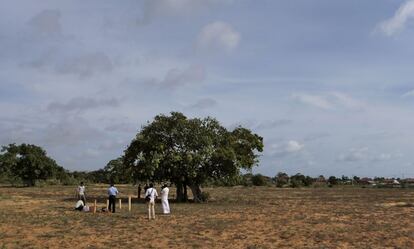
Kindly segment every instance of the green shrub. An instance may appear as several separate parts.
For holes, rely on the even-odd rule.
[[[61,184],[64,185],[76,185],[83,181],[84,182],[88,182],[85,180],[78,180],[76,179],[72,176],[68,177],[66,177],[61,180]]]
[[[303,186],[303,185],[302,181],[298,180],[294,180],[296,179],[293,180],[292,179],[290,184],[292,188],[299,188]]]
[[[266,177],[260,174],[256,174],[251,177],[251,181],[254,186],[266,186],[268,182],[267,181]]]

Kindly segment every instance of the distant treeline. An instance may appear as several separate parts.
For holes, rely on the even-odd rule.
[[[3,146],[0,155],[0,183],[17,186],[54,185],[75,185],[82,181],[89,184],[100,183],[136,184],[137,180],[133,178],[129,171],[124,165],[122,157],[109,161],[104,168],[93,171],[69,171],[58,165],[54,160],[47,156],[46,151],[40,147],[35,145],[25,144],[18,145],[12,144],[7,146]],[[316,177],[306,176],[300,173],[289,176],[287,173],[279,172],[273,177],[266,176],[259,174],[237,174],[233,176],[207,180],[203,186],[234,186],[238,185],[249,186],[257,186],[296,187],[324,186],[345,185],[375,185],[375,183],[386,183],[392,186],[396,186],[395,182],[400,182],[404,183],[404,180],[399,179],[373,178],[362,178],[355,176],[351,178],[346,176],[339,177],[331,176],[326,179],[323,175]]]
[[[6,184],[16,186],[30,186],[53,185],[75,185],[82,181],[90,183],[107,183],[111,182],[122,183],[133,183],[132,179],[126,176],[125,172],[121,171],[122,165],[122,161],[118,160],[112,160],[102,169],[88,172],[84,171],[69,171],[58,165],[55,160],[49,157],[44,149],[39,146],[28,144],[12,144],[2,147],[0,155],[0,184]]]
[[[354,177],[342,176],[340,177],[332,176],[325,178],[322,174],[317,177],[306,176],[300,173],[289,176],[288,173],[278,172],[275,177],[271,177],[260,174],[247,174],[241,175],[232,179],[224,179],[212,181],[208,183],[211,186],[234,186],[238,185],[249,186],[275,186],[281,188],[315,187],[332,187],[336,185],[351,185],[364,187],[391,188],[401,188],[414,187],[414,179],[410,178],[400,179],[402,178],[394,178],[376,177],[372,178],[353,176]]]

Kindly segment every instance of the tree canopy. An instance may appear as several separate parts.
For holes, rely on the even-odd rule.
[[[238,127],[231,131],[222,126],[216,119],[209,117],[203,119],[195,118],[190,119],[178,112],[172,112],[170,116],[162,115],[156,116],[153,121],[142,128],[125,151],[124,164],[131,170],[131,174],[138,180],[169,181],[175,184],[177,188],[177,200],[186,199],[186,185],[191,188],[195,201],[202,201],[202,195],[200,187],[207,179],[218,179],[238,175],[241,169],[250,169],[258,163],[259,157],[258,152],[263,152],[263,138],[242,127]]]
[[[19,145],[11,144],[10,145],[2,147],[0,157],[0,173],[7,175],[10,177],[19,177],[26,185],[31,186],[35,185],[36,180],[45,180],[54,177],[66,176],[64,168],[58,165],[54,160],[47,156],[46,151],[39,146],[28,144],[23,144]]]

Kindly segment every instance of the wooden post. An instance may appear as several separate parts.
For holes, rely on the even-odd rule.
[[[109,210],[109,199],[107,199],[106,206],[107,210]]]
[[[131,212],[131,196],[128,197],[128,202],[129,212]]]
[[[120,197],[119,202],[119,209],[122,209],[122,199]]]
[[[94,204],[94,208],[93,213],[96,213],[97,205],[97,201],[95,198]]]

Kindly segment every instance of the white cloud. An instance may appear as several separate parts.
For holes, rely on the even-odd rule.
[[[275,128],[284,126],[288,126],[293,124],[293,120],[289,119],[282,119],[264,120],[260,120],[262,121],[252,119],[248,119],[246,120],[241,121],[234,123],[233,123],[226,128],[231,129],[233,129],[238,126],[242,126],[248,128],[252,130],[257,130],[262,131],[275,129]]]
[[[152,21],[157,17],[168,16],[190,15],[207,9],[212,6],[220,4],[225,4],[232,3],[234,0],[146,0],[145,5],[144,3],[143,18],[138,22],[142,24],[146,24]]]
[[[166,75],[164,79],[159,83],[162,87],[166,87],[173,88],[187,84],[198,83],[204,80],[205,78],[205,70],[203,66],[197,65],[192,65],[187,68],[183,69],[174,68],[169,70]]]
[[[217,101],[211,98],[204,98],[202,99],[201,99],[191,106],[191,108],[200,109],[205,109],[213,107],[217,105],[218,104]]]
[[[102,107],[115,107],[119,106],[119,104],[118,100],[114,98],[108,99],[102,99],[98,100],[88,97],[77,97],[71,99],[66,103],[53,102],[51,103],[47,106],[47,110],[54,113],[65,113],[63,114],[70,112],[80,112],[89,109],[97,108]]]
[[[400,6],[400,7],[396,12],[393,17],[380,23],[377,28],[386,35],[391,36],[402,30],[410,19],[414,17],[414,0],[408,0]]]
[[[288,119],[279,119],[275,120],[269,120],[258,123],[257,126],[254,127],[254,129],[260,130],[273,129],[277,127],[288,125],[292,124],[293,122],[292,120]]]
[[[377,162],[388,161],[400,158],[402,157],[402,153],[398,152],[392,153],[394,152],[378,153],[370,151],[367,147],[363,147],[361,148],[355,148],[351,149],[347,152],[340,155],[337,159],[337,161],[348,162],[355,162],[366,161]]]
[[[83,151],[82,152],[79,156],[78,159],[95,158],[99,156],[100,156],[101,153],[102,152],[92,148],[88,148]]]
[[[282,157],[286,156],[290,154],[295,154],[303,150],[305,146],[304,144],[299,142],[295,140],[290,140],[282,143],[278,143],[270,145],[269,153],[274,156],[278,157]]]
[[[198,36],[197,41],[196,48],[197,46],[198,51],[214,51],[219,50],[219,51],[223,50],[229,52],[235,49],[238,45],[240,41],[241,37],[239,33],[229,24],[221,21],[217,21],[207,25],[203,28]]]
[[[336,102],[336,104],[346,108],[349,109],[361,109],[365,107],[365,104],[343,93],[339,92],[333,92],[329,94],[335,99],[332,101]]]
[[[292,94],[292,98],[306,105],[312,106],[326,110],[342,109],[355,110],[361,110],[365,108],[365,104],[343,93],[339,92],[327,92],[329,93],[316,94],[298,93]]]
[[[363,147],[361,148],[355,148],[351,149],[346,153],[341,154],[337,159],[337,161],[350,162],[355,162],[364,160],[368,158],[368,149],[367,147]]]
[[[401,97],[404,98],[414,97],[414,90],[410,90],[412,91],[409,91],[403,94]]]
[[[138,125],[134,125],[133,123],[121,122],[116,122],[105,127],[105,131],[112,132],[131,133],[138,131],[139,127]]]
[[[293,93],[292,98],[297,100],[305,104],[309,105],[323,109],[328,110],[333,109],[333,105],[323,96],[313,95],[301,93],[299,94],[294,94]]]
[[[372,158],[372,161],[387,161],[397,159],[402,157],[403,155],[402,153],[398,152],[396,153],[381,153],[377,155]]]
[[[288,141],[286,146],[285,149],[287,152],[291,152],[290,153],[299,151],[303,149],[304,145],[296,141],[292,140]]]

